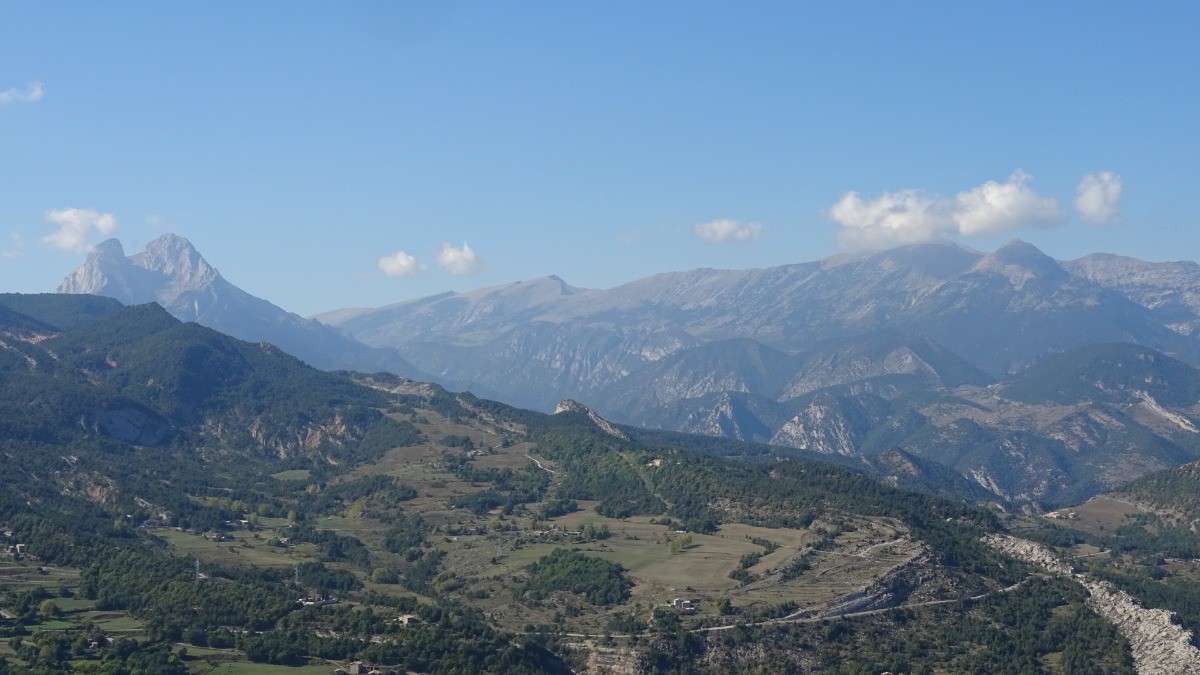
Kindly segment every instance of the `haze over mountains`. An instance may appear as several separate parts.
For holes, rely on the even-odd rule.
[[[832,455],[874,455],[896,449],[943,464],[1003,498],[1061,503],[1115,487],[1133,476],[1200,457],[1195,438],[1200,419],[1193,366],[1200,357],[1200,267],[1193,263],[1151,263],[1104,254],[1059,263],[1026,242],[1014,241],[989,254],[944,242],[836,257],[814,262],[752,270],[698,270],[660,274],[607,290],[577,288],[554,276],[462,293],[448,293],[373,309],[336,310],[316,317],[334,327],[302,319],[232,287],[184,240],[168,234],[127,259],[116,240],[103,243],[59,290],[109,295],[125,302],[158,301],[173,314],[246,339],[270,341],[319,367],[394,371],[525,407],[549,411],[562,398],[574,398],[616,422],[759,441]],[[1109,390],[1088,385],[1109,381]]]

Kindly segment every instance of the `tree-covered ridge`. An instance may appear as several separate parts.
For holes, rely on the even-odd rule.
[[[1148,474],[1134,481],[1124,488],[1121,493],[1136,501],[1142,502],[1158,508],[1174,511],[1186,518],[1193,519],[1200,518],[1200,463],[1191,463],[1185,465]]]
[[[343,376],[317,371],[268,345],[246,344],[197,325],[179,323],[155,304],[113,309],[92,296],[46,296],[48,305],[103,304],[105,311],[84,324],[31,339],[9,339],[16,346],[3,354],[7,375],[0,384],[4,395],[0,407],[0,423],[7,438],[61,444],[84,438],[143,446],[206,446],[211,450],[256,447],[273,456],[308,455],[336,461],[348,452],[377,457],[383,447],[415,431],[378,413],[387,403],[384,394],[355,384]],[[8,301],[27,310],[41,305],[23,296],[8,296]],[[52,306],[39,314],[54,320],[65,313]],[[18,335],[23,322],[0,327]]]
[[[72,331],[84,327],[97,320],[121,312],[125,305],[111,298],[89,295],[74,295],[53,293],[33,294],[2,293],[0,297],[0,305],[7,310],[0,319],[6,328],[14,325],[14,317],[6,312],[23,315],[15,320],[15,325],[34,323],[44,329],[49,329],[55,332]]]

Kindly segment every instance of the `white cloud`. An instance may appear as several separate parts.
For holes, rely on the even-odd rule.
[[[88,237],[92,229],[106,235],[112,233],[117,227],[117,218],[112,213],[100,213],[93,209],[65,208],[46,212],[45,219],[59,226],[57,231],[43,238],[43,242],[57,248],[80,252],[89,248]]]
[[[379,258],[377,265],[388,277],[409,277],[414,276],[426,270],[426,266],[422,264],[412,256],[401,250],[392,255]]]
[[[759,238],[764,230],[760,223],[749,223],[728,219],[719,219],[695,225],[693,231],[696,236],[713,243],[723,243],[732,241],[743,242],[749,241]]]
[[[11,88],[0,92],[0,105],[11,103],[25,103],[34,102],[42,99],[44,94],[42,83],[34,81],[28,84],[24,89],[16,88]]]
[[[957,194],[954,216],[960,234],[966,235],[987,234],[1028,227],[1049,227],[1062,223],[1063,215],[1056,200],[1039,195],[1026,185],[1032,177],[1018,169],[1002,184],[990,181],[971,190]]]
[[[444,242],[442,250],[437,256],[437,263],[455,275],[468,275],[477,270],[481,263],[474,252],[465,241],[461,248],[456,248]]]
[[[1060,224],[1064,218],[1056,200],[1037,194],[1028,185],[1031,176],[1017,169],[1004,183],[990,181],[950,198],[942,196],[930,196],[916,190],[905,190],[894,193],[885,193],[875,200],[864,200],[857,192],[851,191],[844,194],[825,214],[844,228],[838,235],[838,242],[847,248],[876,247],[912,243],[953,235],[965,236],[994,233],[1028,227],[1048,227]]]
[[[1120,176],[1112,172],[1106,171],[1097,174],[1085,175],[1077,187],[1074,203],[1075,208],[1084,220],[1099,224],[1111,224],[1121,219],[1118,203],[1124,187]]]
[[[906,190],[896,193],[885,193],[876,200],[864,200],[854,191],[847,192],[828,211],[826,215],[844,228],[838,235],[839,242],[844,246],[853,248],[912,243],[947,235],[954,226],[951,205],[948,200],[928,197],[915,190]]]

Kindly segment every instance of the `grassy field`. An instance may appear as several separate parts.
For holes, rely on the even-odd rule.
[[[313,665],[292,667],[253,663],[245,661],[234,661],[222,662],[214,665],[202,660],[197,668],[190,664],[188,669],[197,675],[330,675],[337,666],[329,664]]]
[[[1132,522],[1137,515],[1147,511],[1143,508],[1128,502],[1105,496],[1098,496],[1077,507],[1061,509],[1057,512],[1064,517],[1059,520],[1048,520],[1053,523],[1101,536],[1111,535],[1118,527]],[[1069,517],[1069,513],[1075,513],[1074,519]]]
[[[167,541],[174,553],[182,557],[197,558],[203,563],[226,566],[291,567],[304,562],[312,562],[318,559],[317,546],[306,543],[290,547],[271,546],[269,541],[278,535],[273,529],[262,528],[257,531],[239,530],[230,533],[231,540],[217,541],[208,536],[172,529],[156,530],[155,534]]]
[[[125,613],[121,612],[98,612],[92,613],[88,616],[88,622],[92,623],[104,630],[110,632],[118,632],[123,633],[136,632],[140,632],[143,626],[141,622]]]
[[[95,609],[95,601],[83,598],[60,598],[54,598],[55,605],[62,611],[69,613]]]
[[[0,561],[0,587],[19,590],[28,590],[39,586],[48,589],[52,592],[62,586],[72,587],[78,583],[79,571],[71,569],[43,566],[27,558],[23,560],[10,560]]]
[[[52,631],[69,629],[75,627],[76,624],[70,621],[58,619],[60,620],[48,620],[40,623],[27,626],[29,630],[33,632],[44,631]]]

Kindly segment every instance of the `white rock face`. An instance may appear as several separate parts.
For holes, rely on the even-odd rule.
[[[1193,675],[1200,672],[1200,651],[1191,645],[1191,634],[1172,620],[1172,613],[1162,609],[1148,609],[1141,606],[1133,597],[1104,581],[1093,580],[1082,574],[1077,574],[1051,550],[1038,544],[1007,535],[991,535],[985,538],[986,543],[1012,556],[1036,565],[1057,576],[1072,577],[1087,589],[1090,595],[1088,605],[1101,616],[1114,625],[1129,642],[1137,672],[1147,675]]]
[[[61,293],[91,294],[112,297],[126,304],[140,304],[157,300],[157,282],[148,270],[132,265],[118,240],[109,239],[96,246],[89,255],[85,264],[63,280],[57,291]]]
[[[166,234],[147,245],[144,251],[127,258],[119,241],[111,238],[97,246],[89,255],[84,265],[65,279],[58,289],[60,293],[92,294],[113,297],[126,304],[157,302],[165,308],[173,304],[185,293],[210,288],[220,277],[219,273],[204,260],[187,239],[171,234]]]
[[[857,436],[852,426],[838,411],[820,403],[814,403],[787,422],[771,439],[772,444],[783,445],[825,454],[851,455],[857,452]]]

